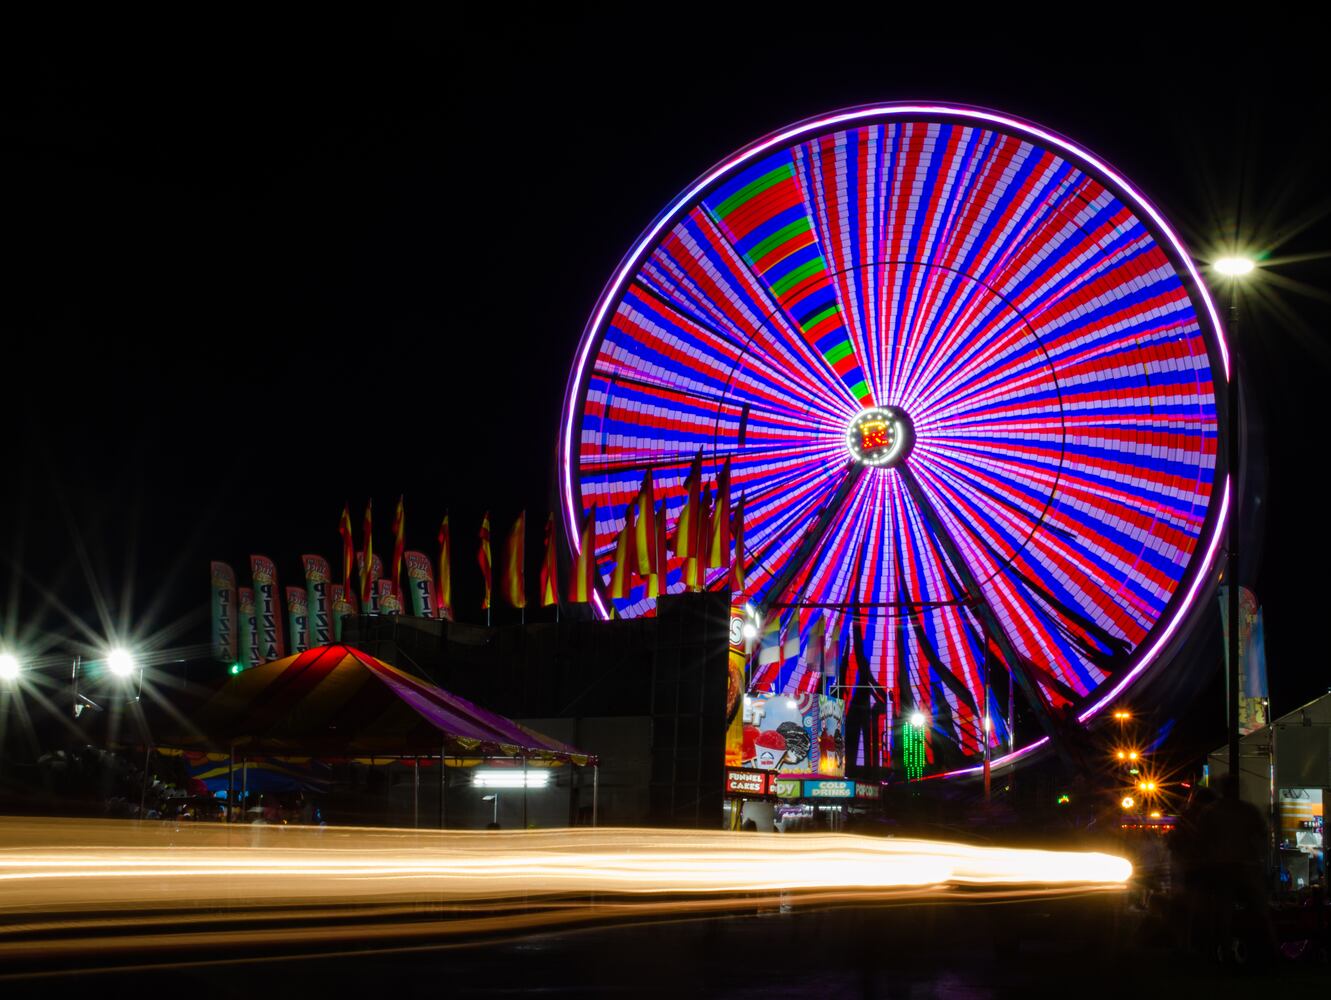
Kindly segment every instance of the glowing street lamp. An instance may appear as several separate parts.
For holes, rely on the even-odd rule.
[[[1131,795],[1123,797],[1120,803],[1123,810],[1131,810],[1136,804],[1135,800]]]
[[[132,655],[122,648],[117,647],[109,652],[106,660],[108,668],[113,675],[122,679],[126,679],[133,675],[136,669],[136,664]]]
[[[20,671],[20,664],[16,656],[10,653],[0,653],[0,681],[7,683],[14,683],[18,678]]]
[[[1256,264],[1251,258],[1240,255],[1221,257],[1212,264],[1213,269],[1220,275],[1231,278],[1237,278],[1247,276],[1255,270]]]
[[[925,715],[919,711],[913,711],[909,717],[909,721],[910,725],[916,728],[920,728],[924,726],[925,722]]]

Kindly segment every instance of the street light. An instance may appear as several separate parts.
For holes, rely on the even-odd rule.
[[[134,659],[130,653],[122,648],[117,647],[108,653],[106,662],[111,673],[120,679],[127,679],[134,673],[136,666]]]
[[[1212,266],[1217,273],[1225,277],[1234,278],[1246,276],[1252,273],[1256,266],[1255,262],[1249,257],[1239,255],[1223,257],[1215,261]]]
[[[17,681],[20,671],[20,665],[18,660],[12,653],[0,653],[0,681],[7,683],[12,683]]]
[[[1229,280],[1229,304],[1228,327],[1231,361],[1227,429],[1227,456],[1228,476],[1231,487],[1227,521],[1227,556],[1223,579],[1227,586],[1227,613],[1228,653],[1226,666],[1228,750],[1228,773],[1237,777],[1240,768],[1238,666],[1239,650],[1238,531],[1240,502],[1238,476],[1240,462],[1239,439],[1239,358],[1237,341],[1238,321],[1238,288],[1240,281],[1255,271],[1255,262],[1244,254],[1235,254],[1217,259],[1213,264],[1213,271]]]
[[[909,717],[909,722],[911,726],[918,728],[924,727],[925,719],[924,714],[918,711],[913,711]]]

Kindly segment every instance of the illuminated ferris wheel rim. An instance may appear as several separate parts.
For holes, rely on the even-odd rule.
[[[582,515],[575,489],[578,477],[574,449],[576,422],[583,406],[593,354],[605,336],[611,314],[630,281],[668,233],[709,191],[759,157],[836,129],[897,122],[958,123],[1006,134],[1056,152],[1100,182],[1135,213],[1165,254],[1194,305],[1213,370],[1218,356],[1227,389],[1231,376],[1229,352],[1213,299],[1180,237],[1152,202],[1111,165],[1071,140],[1025,119],[979,107],[940,102],[893,102],[848,108],[810,118],[769,134],[722,160],[683,190],[647,228],[624,257],[604,289],[584,329],[566,389],[558,445],[558,464],[566,534],[575,553],[579,547],[578,526]],[[1148,637],[1149,646],[1134,656],[1133,668],[1098,691],[1094,703],[1077,714],[1079,723],[1090,720],[1153,664],[1191,613],[1204,584],[1210,579],[1230,500],[1230,472],[1218,476],[1198,542],[1205,555],[1195,560]],[[1020,759],[1047,743],[1046,736],[993,761],[994,767]],[[1213,389],[1218,410],[1230,404],[1218,382]],[[603,618],[608,614],[599,594],[592,595],[595,609]],[[967,768],[948,773],[966,773],[977,769]]]

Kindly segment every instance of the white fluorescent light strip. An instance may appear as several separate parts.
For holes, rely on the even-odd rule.
[[[488,788],[531,788],[543,788],[548,785],[550,776],[548,771],[539,770],[496,769],[475,772],[473,776],[473,787]]]

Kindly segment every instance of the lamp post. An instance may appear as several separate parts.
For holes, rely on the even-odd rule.
[[[1237,348],[1238,311],[1238,287],[1241,280],[1254,272],[1255,264],[1250,257],[1237,255],[1218,259],[1213,265],[1213,270],[1229,282],[1228,332],[1231,349],[1231,372],[1228,413],[1227,458],[1231,488],[1227,530],[1227,555],[1225,577],[1227,583],[1228,647],[1226,681],[1227,699],[1228,771],[1237,798],[1240,769],[1239,711],[1239,592],[1238,567],[1240,486],[1238,477],[1240,460],[1239,431],[1239,360]]]

